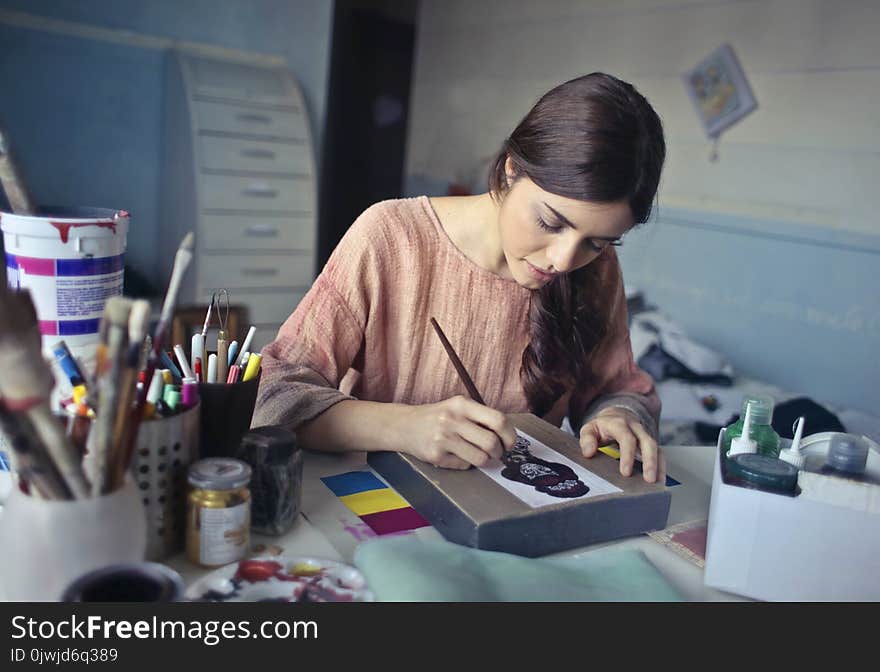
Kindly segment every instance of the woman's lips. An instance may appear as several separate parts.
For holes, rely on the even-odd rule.
[[[535,278],[539,280],[546,281],[552,280],[556,273],[549,273],[540,269],[532,264],[526,260],[527,267],[529,271]]]

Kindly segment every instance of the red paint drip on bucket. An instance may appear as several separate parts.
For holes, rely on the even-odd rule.
[[[97,221],[95,222],[72,223],[68,222],[51,222],[49,223],[59,231],[60,237],[62,243],[67,243],[69,238],[69,232],[71,228],[77,228],[89,226],[96,226],[100,228],[107,228],[112,230],[115,235],[116,231],[117,223],[114,221],[105,222]]]

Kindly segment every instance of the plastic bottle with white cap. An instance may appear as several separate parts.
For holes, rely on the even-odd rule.
[[[729,458],[738,454],[757,453],[757,442],[750,437],[751,427],[751,412],[752,404],[747,400],[746,405],[745,416],[741,435],[732,439],[728,453]]]
[[[756,450],[750,451],[778,458],[780,445],[780,437],[773,428],[771,424],[774,402],[769,396],[751,394],[744,397],[740,417],[725,429],[725,436],[723,446],[725,455],[729,455],[731,444],[737,437],[746,436],[756,442]],[[744,432],[745,416],[748,408],[750,412],[750,428],[748,433]]]
[[[803,469],[805,462],[805,457],[800,450],[800,445],[805,421],[804,417],[798,417],[793,440],[789,448],[785,448],[780,451],[779,458],[785,461],[799,469]]]

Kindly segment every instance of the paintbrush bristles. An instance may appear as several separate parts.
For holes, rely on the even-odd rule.
[[[149,302],[145,300],[135,300],[132,305],[129,320],[129,337],[130,343],[136,344],[141,347],[147,335],[151,310]]]
[[[160,321],[160,325],[170,320],[173,313],[182,278],[192,258],[194,243],[194,236],[193,232],[189,232],[182,241],[176,254],[171,276],[163,305]]]

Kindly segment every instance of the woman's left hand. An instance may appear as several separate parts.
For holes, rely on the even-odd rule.
[[[620,457],[620,473],[627,477],[632,474],[635,458],[641,458],[643,477],[646,482],[658,482],[665,483],[666,474],[665,459],[656,442],[645,428],[636,414],[620,407],[608,407],[601,411],[581,428],[579,442],[584,457],[590,458],[595,455],[599,447],[614,441],[618,442]]]

